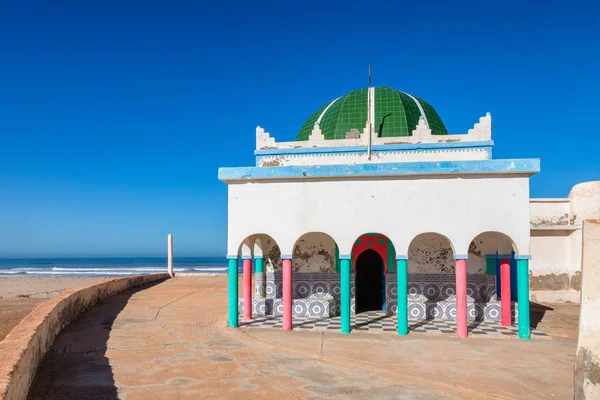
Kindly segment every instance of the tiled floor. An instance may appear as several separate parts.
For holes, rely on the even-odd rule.
[[[372,331],[379,332],[383,331],[396,332],[396,316],[389,316],[381,311],[369,311],[351,317],[351,329],[359,331]],[[293,317],[293,328],[299,330],[323,331],[328,330],[340,330],[340,317],[326,318],[322,319],[302,317]],[[430,320],[410,320],[409,325],[409,332],[434,332],[456,334],[456,321]],[[504,327],[498,322],[479,322],[471,321],[468,328],[469,334],[518,336],[518,326]],[[282,328],[282,317],[256,317],[252,321],[240,320],[240,327]],[[532,329],[532,336],[548,337],[545,333]]]

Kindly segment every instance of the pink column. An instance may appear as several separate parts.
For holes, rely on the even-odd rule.
[[[283,259],[283,326],[283,330],[292,330],[292,259]]]
[[[456,275],[456,317],[457,335],[462,338],[466,338],[468,336],[467,321],[467,307],[466,274],[466,259],[456,259],[455,273]]]
[[[248,320],[252,318],[252,306],[253,308],[252,299],[252,259],[243,259],[243,265],[244,285],[243,289],[244,305],[243,309],[244,311],[244,319]]]
[[[501,296],[501,322],[502,326],[512,326],[511,315],[511,293],[510,270],[510,259],[502,258],[500,261],[500,274]]]

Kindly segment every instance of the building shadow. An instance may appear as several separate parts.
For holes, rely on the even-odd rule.
[[[106,400],[118,399],[118,393],[111,365],[106,355],[108,347],[108,341],[118,316],[134,294],[163,282],[162,280],[127,290],[102,300],[62,330],[55,340],[53,345],[40,364],[29,392],[28,399],[33,400],[51,399]]]
[[[530,328],[536,329],[539,324],[543,319],[546,311],[550,311],[554,310],[553,308],[548,306],[533,302],[530,302]]]

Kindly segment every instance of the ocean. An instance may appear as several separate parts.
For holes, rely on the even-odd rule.
[[[167,257],[140,257],[118,258],[0,258],[0,277],[5,276],[122,276],[167,272]],[[227,259],[223,257],[173,257],[173,267],[175,273],[227,273]]]

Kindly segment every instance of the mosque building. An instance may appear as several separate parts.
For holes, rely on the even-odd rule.
[[[400,336],[408,334],[409,320],[455,320],[457,336],[467,338],[470,321],[497,321],[506,327],[517,322],[519,338],[530,339],[530,284],[549,296],[576,290],[578,220],[585,214],[600,214],[600,184],[587,182],[582,199],[529,199],[529,178],[540,170],[540,159],[493,159],[492,122],[489,112],[464,134],[449,134],[436,109],[419,97],[387,87],[374,87],[356,90],[327,102],[307,119],[293,142],[278,142],[260,126],[256,128],[256,166],[219,169],[219,179],[228,184],[229,326],[239,327],[239,321],[264,316],[281,316],[283,330],[292,330],[294,317],[338,318],[341,333],[350,333],[356,316],[373,310],[398,317],[395,329]],[[238,259],[243,263],[243,298],[238,298]],[[540,254],[541,265],[534,267],[535,260],[547,245],[554,246],[551,259]],[[577,218],[572,211],[575,202],[585,211]],[[558,278],[569,263],[567,277]],[[557,280],[563,285],[557,292],[554,285]]]

